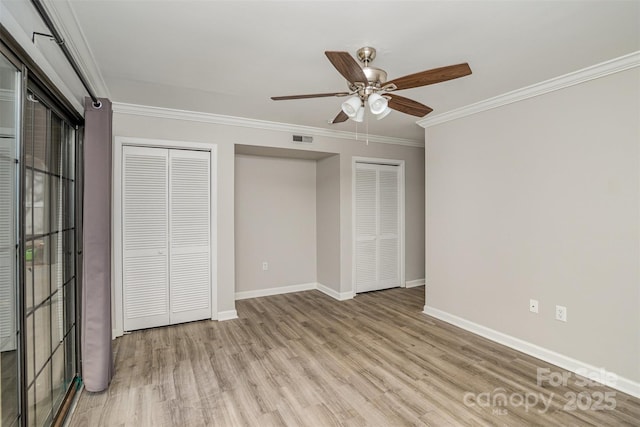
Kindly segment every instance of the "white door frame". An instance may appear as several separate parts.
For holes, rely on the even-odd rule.
[[[112,185],[112,217],[111,232],[112,260],[111,265],[113,306],[112,311],[114,315],[112,322],[112,338],[124,335],[122,265],[122,162],[123,146],[132,146],[181,149],[205,151],[210,153],[210,186],[211,190],[210,201],[211,223],[210,227],[211,285],[211,320],[217,320],[217,212],[216,208],[217,202],[217,144],[213,143],[152,139],[116,136],[114,140],[112,162],[113,166]]]
[[[400,196],[400,216],[400,227],[399,238],[400,252],[399,263],[400,287],[406,287],[405,278],[405,177],[405,161],[403,160],[353,156],[351,168],[352,170],[352,209],[352,219],[351,223],[352,233],[352,294],[356,297],[356,225],[356,164],[361,163],[399,166]]]

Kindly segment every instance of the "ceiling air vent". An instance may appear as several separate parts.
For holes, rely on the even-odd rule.
[[[293,137],[292,141],[295,143],[312,143],[313,141],[313,137],[311,136],[293,135]]]

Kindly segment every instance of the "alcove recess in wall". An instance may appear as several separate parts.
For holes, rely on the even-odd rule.
[[[319,284],[339,291],[340,275],[340,166],[339,155],[334,153],[271,147],[235,145],[235,237],[236,299],[240,299],[307,289],[315,289]]]

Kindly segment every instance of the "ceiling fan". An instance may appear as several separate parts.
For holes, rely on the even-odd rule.
[[[340,92],[270,97],[273,101],[337,96],[336,97],[352,96],[342,104],[342,108],[339,113],[330,123],[338,123],[343,122],[350,118],[358,122],[363,122],[365,107],[368,103],[371,112],[376,115],[378,120],[388,115],[391,109],[422,118],[433,110],[429,107],[413,100],[389,92],[424,86],[462,77],[472,73],[468,63],[463,63],[424,71],[397,78],[387,82],[387,73],[383,70],[369,65],[376,57],[376,50],[371,47],[364,47],[357,50],[357,58],[363,64],[362,68],[348,52],[338,51],[326,51],[325,55],[342,76],[348,81],[348,91]]]

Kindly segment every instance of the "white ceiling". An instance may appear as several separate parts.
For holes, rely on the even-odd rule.
[[[353,121],[332,125],[326,123],[338,113],[343,98],[323,98],[272,102],[269,96],[341,91],[346,90],[346,83],[324,55],[324,50],[346,50],[353,54],[360,47],[368,45],[379,50],[373,65],[385,69],[391,79],[427,69],[465,62],[470,63],[473,75],[435,85],[397,92],[434,108],[435,115],[640,50],[640,2],[636,1],[328,1],[149,1],[57,0],[49,3],[53,6],[68,1],[76,15],[77,23],[62,20],[65,27],[79,24],[109,93],[98,93],[114,101],[205,112],[347,131],[357,130]],[[382,121],[369,121],[369,133],[418,140],[423,140],[424,130],[415,124],[417,118],[394,111]],[[83,40],[72,40],[74,44],[83,44]],[[357,131],[365,131],[363,123]]]

